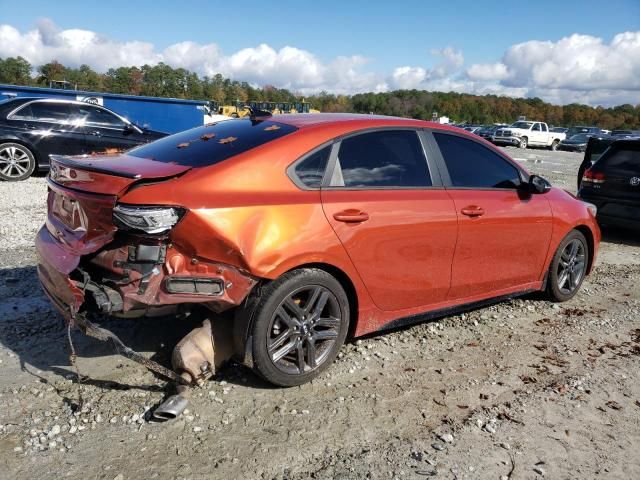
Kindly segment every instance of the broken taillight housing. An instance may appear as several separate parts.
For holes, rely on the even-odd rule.
[[[601,184],[605,182],[605,177],[604,173],[600,172],[593,172],[590,168],[583,173],[582,182],[596,184]]]
[[[177,207],[146,207],[119,204],[114,207],[113,212],[113,216],[116,224],[125,229],[136,230],[151,234],[163,233],[171,229],[181,219],[185,212],[184,209]]]

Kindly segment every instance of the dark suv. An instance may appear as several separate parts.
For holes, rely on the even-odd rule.
[[[21,97],[0,102],[0,179],[11,181],[25,180],[37,169],[48,169],[50,154],[76,155],[107,151],[112,149],[123,150],[166,136],[164,133],[140,129],[124,118],[101,106],[82,102],[41,98],[31,98]]]
[[[587,148],[580,175],[578,197],[597,206],[597,218],[600,224],[640,229],[640,139],[609,140],[597,139],[590,139],[590,144]]]

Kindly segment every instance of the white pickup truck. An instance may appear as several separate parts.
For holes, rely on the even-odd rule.
[[[550,132],[546,123],[533,121],[517,121],[508,127],[504,127],[495,131],[491,139],[495,144],[502,145],[512,145],[520,148],[535,147],[544,147],[556,150],[560,141],[565,139],[565,133]]]

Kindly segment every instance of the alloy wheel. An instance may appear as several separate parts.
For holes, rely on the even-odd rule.
[[[289,295],[281,302],[271,319],[268,331],[267,350],[273,364],[281,371],[288,374],[301,374],[315,370],[326,361],[338,337],[343,320],[339,302],[335,295],[328,288],[318,285],[301,287]]]
[[[558,287],[563,294],[571,294],[580,284],[586,269],[586,254],[584,244],[578,239],[573,239],[566,245],[561,254],[556,274]]]
[[[24,176],[29,171],[30,167],[31,159],[27,151],[15,144],[11,144],[0,148],[0,174],[8,178],[18,178]]]

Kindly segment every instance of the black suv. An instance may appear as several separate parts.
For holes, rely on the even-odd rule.
[[[640,139],[626,139],[620,140],[591,138],[585,154],[585,158],[579,172],[579,184],[578,197],[586,201],[594,204],[598,207],[597,218],[600,224],[640,229]]]
[[[20,97],[0,102],[0,180],[16,181],[26,179],[37,169],[48,169],[50,154],[72,155],[87,154],[106,151],[110,149],[124,150],[166,136],[164,133],[140,129],[124,118],[101,106],[82,102],[41,98],[32,98]]]

